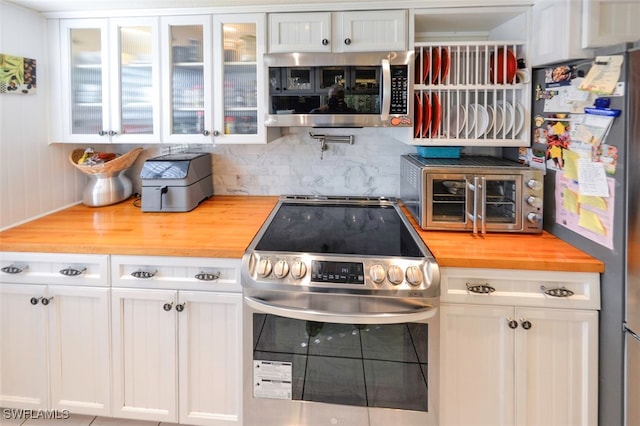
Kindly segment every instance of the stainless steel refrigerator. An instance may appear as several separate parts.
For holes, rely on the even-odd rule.
[[[544,215],[544,229],[604,262],[606,271],[601,275],[601,303],[599,337],[599,425],[612,425],[640,426],[640,311],[640,43],[607,47],[597,51],[595,55],[625,55],[619,82],[624,82],[624,96],[611,97],[610,108],[622,110],[621,115],[615,119],[606,139],[606,144],[617,147],[618,157],[614,178],[614,219],[612,223],[613,241],[612,248],[608,248],[556,222],[556,171],[548,170],[545,176]],[[588,71],[594,59],[584,59],[537,69],[532,74],[534,92],[532,110],[534,116],[548,116],[551,111],[544,111],[544,99],[537,100],[535,91],[538,86],[545,90],[545,72],[560,65],[574,66],[574,70]],[[532,130],[532,140],[536,140],[535,126]]]

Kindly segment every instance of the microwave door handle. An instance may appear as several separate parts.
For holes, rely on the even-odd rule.
[[[388,59],[382,59],[381,63],[382,67],[382,96],[381,119],[383,122],[389,119],[390,108],[391,104],[391,77],[390,64]]]
[[[481,181],[481,189],[480,193],[481,207],[481,233],[485,235],[487,231],[486,228],[486,221],[487,199],[486,178],[482,176]]]

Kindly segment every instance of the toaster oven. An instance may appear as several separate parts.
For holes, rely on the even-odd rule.
[[[436,158],[424,158],[414,154],[401,156],[401,198],[403,203],[422,229],[427,230],[443,230],[466,231],[475,233],[500,232],[538,233],[542,232],[543,203],[543,171],[522,165],[517,162],[498,158],[481,156],[463,156],[454,159]]]

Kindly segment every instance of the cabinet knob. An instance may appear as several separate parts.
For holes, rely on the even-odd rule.
[[[346,38],[344,41],[344,42],[346,45],[350,45],[351,44],[351,40],[350,38]]]
[[[216,130],[213,132],[213,136],[217,137],[221,135],[220,131]]]
[[[39,298],[33,297],[30,299],[30,303],[33,305],[37,305],[42,298]]]
[[[163,305],[163,310],[168,312],[169,311],[172,309],[173,303],[174,302],[168,302]]]
[[[210,135],[210,131],[206,130],[203,130],[202,133],[203,136],[208,136]]]
[[[116,131],[110,130],[108,133],[109,136],[114,136],[118,134],[118,132]]]
[[[108,132],[104,130],[100,130],[98,133],[98,135],[103,136],[109,135],[108,134]]]
[[[322,44],[323,46],[327,46],[329,44],[329,40],[325,38],[325,39],[322,40]]]
[[[523,328],[523,329],[528,330],[532,328],[532,324],[531,322],[527,320],[521,319],[521,324]]]
[[[185,307],[185,303],[181,303],[181,304],[176,305],[176,310],[179,312],[183,312]]]
[[[511,318],[507,318],[507,320],[509,328],[514,329],[516,329],[518,326],[518,322],[515,320]]]
[[[49,297],[51,298],[42,298],[41,303],[46,306],[48,305],[53,298],[54,297]]]

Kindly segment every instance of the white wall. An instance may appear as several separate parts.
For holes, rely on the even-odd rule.
[[[0,94],[0,230],[16,224],[74,203],[81,199],[81,192],[84,185],[84,177],[68,163],[67,156],[73,146],[47,145],[47,76],[48,64],[45,20],[36,13],[0,0],[0,53],[33,58],[37,60],[37,93],[28,95],[8,93]]]

